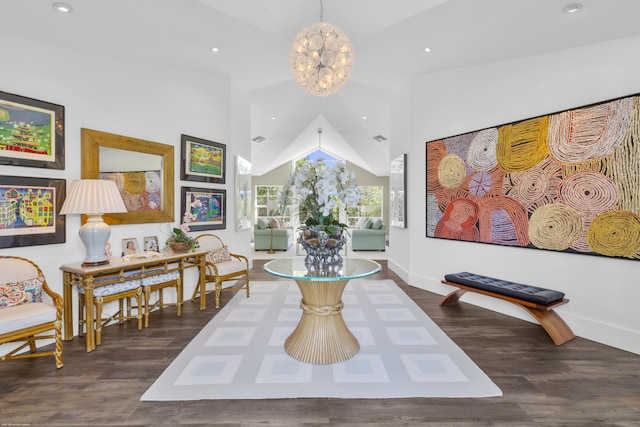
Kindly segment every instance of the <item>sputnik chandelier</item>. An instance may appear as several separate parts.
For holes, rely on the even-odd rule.
[[[325,96],[335,93],[345,85],[349,77],[352,68],[353,54],[351,43],[347,36],[338,28],[329,23],[323,22],[323,0],[320,0],[320,21],[300,31],[295,38],[290,53],[290,69],[297,84],[306,91],[317,96]]]

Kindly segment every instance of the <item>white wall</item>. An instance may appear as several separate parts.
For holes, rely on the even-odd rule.
[[[409,203],[410,251],[397,256],[394,248],[390,265],[394,271],[407,275],[409,284],[443,294],[451,290],[440,283],[444,274],[467,271],[564,291],[571,302],[557,309],[576,335],[640,354],[640,312],[636,306],[640,298],[639,261],[465,242],[425,238],[425,142],[593,103],[640,92],[640,37],[631,38],[506,62],[419,76],[411,84],[411,127],[409,159]],[[529,320],[527,314],[511,304],[478,295],[467,295],[463,300]],[[391,235],[391,248],[397,233]]]
[[[407,84],[396,93],[392,101],[391,110],[391,133],[389,158],[393,159],[402,154],[407,153],[406,169],[407,173],[407,187],[406,191],[407,211],[405,215],[406,228],[388,226],[389,245],[388,250],[388,266],[405,281],[409,282],[409,273],[411,269],[411,240],[419,239],[421,235],[418,231],[424,223],[424,216],[413,215],[414,209],[418,209],[420,204],[424,204],[424,197],[419,194],[418,190],[424,187],[425,156],[413,155],[418,150],[412,149],[412,145],[411,130],[411,86]]]
[[[16,38],[2,42],[12,48],[12,63],[30,65],[3,67],[0,90],[63,105],[65,109],[65,140],[66,170],[42,169],[0,165],[0,183],[3,175],[60,178],[67,180],[67,186],[80,177],[80,128],[87,128],[175,146],[174,156],[175,196],[175,220],[170,224],[113,225],[110,241],[113,248],[119,248],[123,238],[135,237],[141,245],[143,237],[157,235],[162,246],[167,236],[164,230],[179,223],[182,216],[180,209],[181,186],[188,186],[227,189],[227,210],[226,229],[210,231],[222,237],[232,251],[250,255],[250,233],[235,231],[234,180],[234,161],[236,153],[250,159],[249,110],[246,94],[237,88],[228,76],[189,69],[115,58],[104,59],[89,52],[78,52]],[[227,166],[225,185],[180,181],[180,134],[185,134],[226,144]],[[22,256],[33,260],[42,268],[52,289],[62,295],[62,275],[58,268],[61,264],[80,262],[84,257],[84,248],[78,235],[80,224],[80,216],[70,215],[67,219],[66,243],[60,244],[0,249],[0,254]],[[185,276],[185,298],[190,298],[196,283],[196,272],[190,269]]]

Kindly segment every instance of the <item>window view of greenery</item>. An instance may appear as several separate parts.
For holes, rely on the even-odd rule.
[[[298,212],[298,207],[296,203],[287,207],[285,212],[280,212],[277,200],[278,195],[282,190],[282,185],[264,186],[256,185],[255,205],[256,219],[265,218],[265,219],[274,218],[288,222],[296,229],[299,225],[299,217],[304,216],[304,212]],[[362,196],[358,206],[349,206],[333,213],[336,218],[340,218],[341,222],[345,223],[350,227],[355,227],[361,217],[377,217],[382,218],[383,206],[383,186],[359,186],[362,191]],[[305,157],[297,160],[295,164],[296,167],[304,163],[308,163],[322,157],[327,165],[343,161],[335,158],[321,151],[317,151]]]
[[[280,208],[277,202],[278,195],[282,190],[282,185],[266,186],[257,185],[256,188],[255,204],[256,208],[256,220],[262,218],[268,219],[273,218],[287,222],[291,221],[290,209],[288,206],[285,212],[280,212]]]
[[[362,191],[362,196],[358,205],[356,206],[347,206],[347,224],[351,227],[355,227],[360,217],[371,217],[382,218],[383,206],[383,186],[358,186]]]

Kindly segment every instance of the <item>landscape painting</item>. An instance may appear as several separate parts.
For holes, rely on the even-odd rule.
[[[64,107],[54,104],[0,91],[0,164],[58,169],[64,169]]]
[[[226,145],[186,135],[181,135],[181,179],[185,180],[223,184],[225,183],[226,162]]]

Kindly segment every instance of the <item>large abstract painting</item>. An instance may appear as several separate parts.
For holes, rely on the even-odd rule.
[[[427,180],[426,185],[426,235],[430,237],[633,259],[640,259],[640,96],[636,95],[432,141],[426,143]]]

